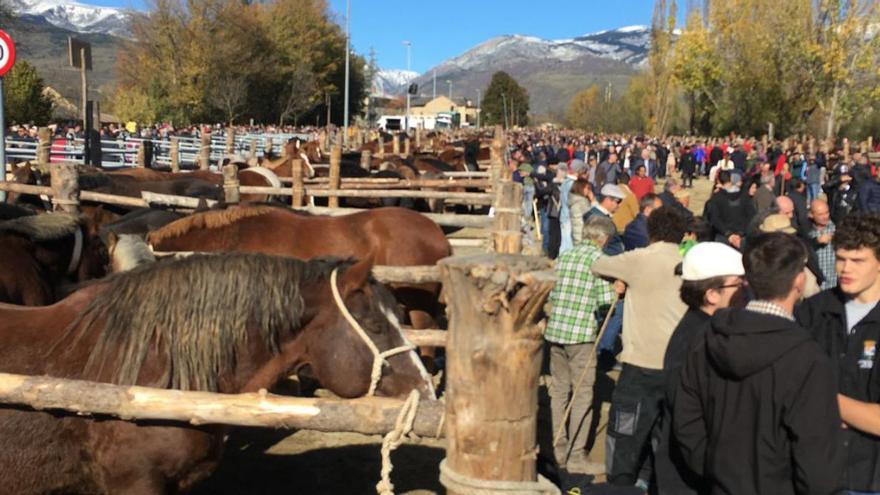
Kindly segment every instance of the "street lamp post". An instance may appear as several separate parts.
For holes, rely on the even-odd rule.
[[[476,90],[477,94],[477,98],[476,121],[476,126],[478,130],[480,129],[481,125],[480,126],[481,120],[481,91],[482,90],[478,89]]]
[[[409,91],[407,87],[406,98],[406,110],[404,131],[408,134],[409,130],[410,110],[411,96]],[[406,46],[407,58],[407,72],[411,71],[411,47],[412,43],[409,41],[403,41],[403,45]]]
[[[346,42],[345,65],[345,72],[344,107],[344,118],[343,141],[343,146],[347,145],[349,122],[349,85],[350,75],[350,0],[346,0]]]

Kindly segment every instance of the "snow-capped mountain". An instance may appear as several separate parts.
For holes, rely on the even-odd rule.
[[[439,74],[456,71],[464,71],[484,67],[488,64],[494,65],[503,60],[525,63],[536,60],[547,60],[570,62],[585,56],[591,56],[618,61],[633,65],[638,65],[645,62],[650,44],[650,28],[646,26],[629,26],[623,28],[593,33],[570,39],[548,40],[536,37],[519,35],[508,35],[492,38],[458,56],[443,62],[434,69]]]
[[[54,26],[80,33],[99,33],[122,37],[130,37],[129,22],[129,13],[124,9],[90,5],[69,1],[47,0],[11,0],[11,5],[16,14],[41,17]]]
[[[376,96],[393,96],[405,92],[407,85],[420,75],[416,72],[397,69],[383,69],[376,72],[373,79],[372,86],[372,94]]]

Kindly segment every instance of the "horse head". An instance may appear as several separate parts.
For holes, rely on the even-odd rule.
[[[24,165],[16,167],[12,170],[13,181],[20,184],[31,185],[49,185],[50,181],[48,171],[43,171],[39,166],[27,161]],[[10,204],[14,204],[18,203],[31,205],[40,210],[51,211],[51,206],[47,199],[43,199],[37,196],[12,192],[8,192],[6,202]]]
[[[312,292],[313,304],[306,300],[306,306],[314,304],[321,309],[304,330],[301,339],[307,355],[302,359],[302,364],[307,364],[321,384],[342,397],[356,397],[370,393],[374,387],[377,395],[396,397],[403,396],[416,389],[423,398],[435,399],[435,394],[431,379],[412,346],[403,334],[400,326],[396,303],[390,291],[371,277],[373,262],[371,257],[348,266],[342,264],[336,268],[322,290]]]

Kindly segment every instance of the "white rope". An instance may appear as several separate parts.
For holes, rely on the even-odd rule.
[[[487,480],[470,477],[459,473],[450,468],[445,457],[440,464],[440,482],[448,491],[464,495],[496,495],[500,494],[511,495],[535,495],[539,494],[554,495],[560,495],[560,490],[554,484],[540,474],[537,475],[537,481],[521,481]]]
[[[381,475],[381,479],[376,486],[377,493],[380,495],[394,495],[394,486],[390,480],[390,476],[393,466],[390,457],[391,452],[402,444],[406,436],[412,429],[419,403],[419,394],[417,390],[412,390],[401,408],[396,421],[394,429],[384,436],[381,451],[382,460]]]
[[[394,355],[414,350],[415,346],[408,344],[380,352],[376,345],[361,326],[351,314],[345,305],[337,286],[337,281],[338,267],[332,271],[330,283],[333,296],[338,308],[349,324],[355,331],[365,344],[373,355],[373,360],[370,384],[367,395],[373,396],[378,384],[381,379],[383,365],[387,363],[387,358]]]

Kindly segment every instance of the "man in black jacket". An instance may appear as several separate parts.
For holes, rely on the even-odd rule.
[[[744,260],[747,281],[756,298],[744,308],[721,310],[712,316],[708,330],[690,348],[675,391],[673,422],[675,439],[688,466],[711,484],[711,494],[833,494],[839,489],[843,458],[839,442],[840,423],[832,365],[820,348],[795,321],[792,314],[795,303],[801,296],[805,282],[803,271],[806,254],[803,244],[791,234],[770,233],[759,236],[745,249]]]
[[[804,302],[798,309],[798,322],[810,331],[820,346],[830,357],[834,365],[840,393],[856,400],[873,403],[880,403],[880,366],[875,366],[875,355],[880,336],[880,225],[880,213],[852,213],[837,225],[832,241],[835,251],[838,286],[821,292]],[[880,492],[880,438],[849,428],[844,433],[846,452],[845,483],[847,489],[859,492]]]
[[[675,388],[678,384],[681,368],[691,344],[707,330],[710,317],[722,308],[741,306],[744,269],[742,263],[742,254],[724,243],[702,242],[693,247],[685,254],[681,267],[682,284],[679,297],[689,308],[673,332],[664,357],[664,371],[666,375],[666,394],[655,452],[655,474],[656,492],[660,495],[684,495],[708,492],[707,482],[688,468],[678,448],[672,448],[672,405],[675,401]]]
[[[704,216],[712,226],[715,233],[715,241],[727,243],[738,249],[747,230],[748,224],[755,214],[753,202],[747,191],[740,188],[740,184],[734,183],[734,178],[730,172],[725,170],[718,173],[722,188],[711,196],[704,209]]]

